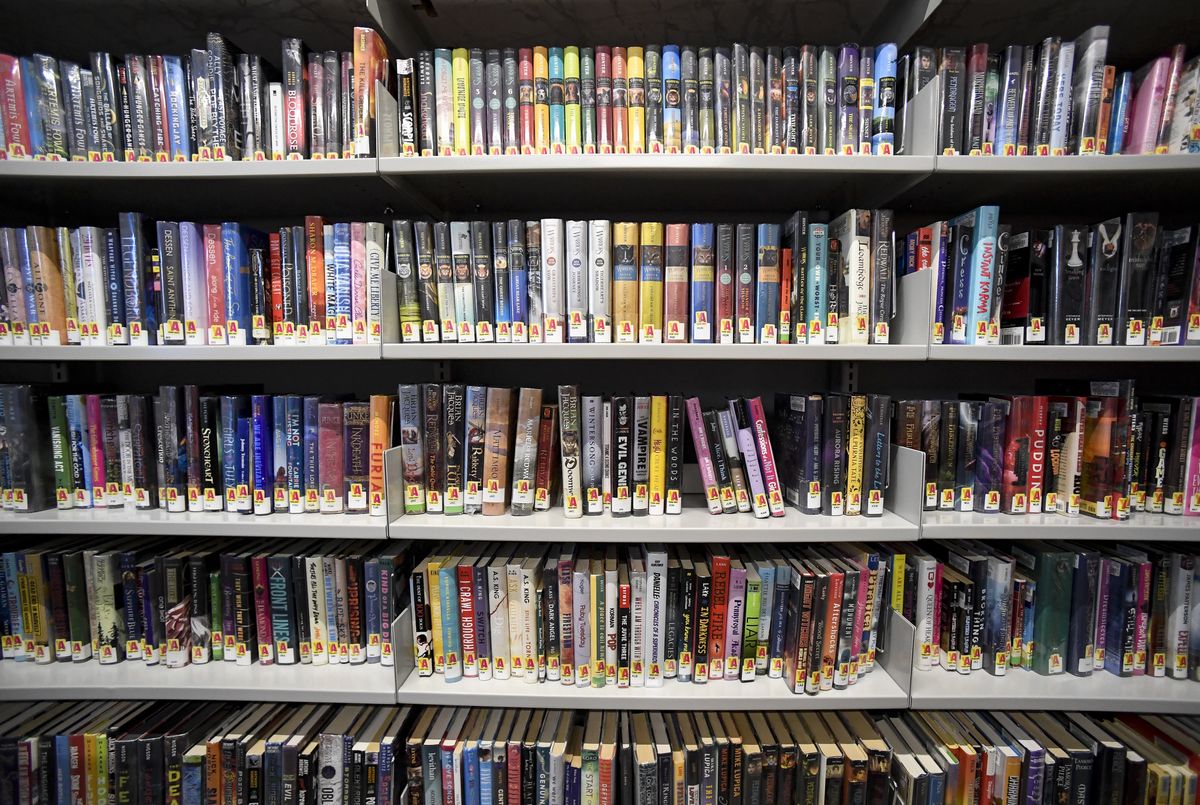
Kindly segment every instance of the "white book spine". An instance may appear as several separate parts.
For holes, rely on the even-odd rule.
[[[323,567],[320,557],[311,557],[306,559],[310,635],[312,660],[312,665],[323,665],[328,664],[325,600]]]
[[[1060,48],[1058,62],[1058,69],[1054,88],[1052,118],[1050,138],[1050,156],[1060,156],[1066,154],[1066,145],[1071,125],[1070,119],[1072,100],[1072,79],[1074,56],[1074,42],[1063,42]]]
[[[604,625],[605,643],[603,648],[605,663],[605,684],[614,687],[617,683],[617,668],[618,650],[617,641],[618,583],[618,571],[613,568],[605,570],[605,600]]]
[[[324,323],[324,334],[328,343],[335,343],[337,339],[337,268],[334,253],[333,225],[323,224],[324,276],[326,307],[326,318]]]
[[[612,260],[611,223],[607,220],[592,220],[589,226],[588,251],[587,256],[589,340],[596,343],[612,343]]]
[[[567,340],[575,344],[589,341],[588,272],[588,242],[587,221],[567,220],[565,224],[565,270],[567,313]]]
[[[590,685],[590,671],[592,656],[590,617],[590,577],[587,571],[573,571],[572,622],[576,678],[575,682],[578,687],[586,687]]]
[[[564,333],[565,327],[564,247],[563,226],[563,219],[541,219],[541,239],[543,338],[545,343],[562,343],[565,339]]]
[[[603,470],[603,460],[601,434],[603,411],[602,397],[597,396],[583,396],[581,400],[581,448],[583,493],[586,515],[599,515],[603,513],[603,496],[602,492]]]
[[[544,672],[544,664],[539,657],[537,635],[538,613],[538,602],[536,570],[522,565],[520,574],[521,602],[524,611],[523,624],[524,628],[523,639],[523,647],[525,667],[525,682],[536,683]]]
[[[611,467],[612,449],[611,428],[612,404],[610,400],[605,400],[602,406],[601,429],[602,461],[601,496],[603,509],[611,509],[612,493],[612,478]]]
[[[190,345],[205,345],[207,338],[207,304],[205,282],[205,265],[202,240],[198,227],[193,222],[180,222],[180,254],[183,289],[184,327],[185,344]]]
[[[855,235],[850,238],[849,249],[844,258],[847,262],[849,298],[848,312],[851,320],[839,328],[839,332],[843,334],[841,341],[855,344],[869,344],[870,328],[870,314],[872,275],[871,252],[869,235]]]
[[[455,221],[450,223],[451,255],[454,279],[453,293],[457,340],[461,342],[473,342],[475,337],[474,291],[471,262],[471,239],[469,222]]]
[[[667,554],[661,550],[652,550],[646,552],[646,580],[647,631],[645,643],[646,687],[657,687],[662,685],[665,659],[665,648],[667,565]]]
[[[487,567],[488,579],[488,618],[490,645],[494,678],[498,680],[510,679],[510,655],[508,589],[507,570],[505,566],[491,565]]]
[[[933,629],[934,621],[934,609],[936,598],[936,561],[931,558],[916,557],[918,586],[916,601],[915,621],[916,633],[916,666],[918,670],[929,670],[940,663]]]
[[[523,649],[525,609],[520,605],[521,597],[521,570],[519,558],[514,558],[516,562],[506,565],[506,576],[508,591],[508,623],[509,631],[508,635],[511,658],[511,675],[515,677],[524,677],[525,671]]]
[[[382,342],[382,323],[383,319],[382,298],[383,293],[382,289],[384,266],[386,255],[386,230],[384,224],[379,222],[367,222],[366,227],[366,258],[367,344],[378,344]]]
[[[101,346],[108,344],[108,320],[105,289],[106,288],[101,247],[103,238],[102,231],[94,227],[85,227],[82,231],[83,260],[85,292],[90,301],[91,331],[90,345]],[[83,341],[85,345],[90,341]]]
[[[134,462],[132,442],[132,430],[128,427],[119,429],[118,436],[122,489],[123,500],[133,506],[135,498],[134,479]],[[118,395],[116,399],[118,410],[118,422],[129,423],[128,402],[128,395]]]
[[[270,82],[268,86],[268,109],[270,137],[270,159],[275,160],[284,160],[284,146],[285,142],[284,131],[283,89],[281,82]]]
[[[1171,553],[1168,583],[1168,597],[1167,628],[1168,644],[1167,649],[1170,653],[1163,664],[1168,670],[1171,677],[1177,679],[1184,679],[1188,677],[1191,635],[1192,582],[1195,564],[1193,555],[1181,553]],[[1157,661],[1154,667],[1159,667]]]
[[[632,687],[642,687],[646,685],[645,647],[646,617],[646,596],[647,574],[643,569],[630,574],[631,596],[631,628],[630,651],[631,666],[630,683]]]

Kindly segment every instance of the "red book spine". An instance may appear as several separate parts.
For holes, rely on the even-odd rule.
[[[72,792],[83,792],[85,788],[86,761],[84,732],[69,734],[68,742],[69,748],[69,784]],[[27,791],[36,791],[40,781],[36,779],[30,779],[31,786]],[[32,749],[32,742],[23,741],[18,744],[23,747],[28,746]],[[82,800],[82,795],[74,795],[71,800],[76,801]]]
[[[555,473],[559,463],[558,445],[557,406],[544,404],[539,425],[537,463],[535,477],[535,495],[534,506],[535,510],[549,510],[553,503],[557,477]]]
[[[509,740],[507,748],[508,757],[507,768],[507,781],[508,803],[522,803],[522,774],[521,751],[521,738],[517,735],[515,740]]]
[[[933,234],[932,227],[928,226],[918,229],[916,263],[917,270],[925,270],[932,267],[932,246]]]
[[[841,616],[844,582],[844,574],[840,572],[830,573],[829,580],[827,614],[825,624],[825,633],[823,637],[821,664],[821,690],[828,690],[832,685],[834,669],[837,657],[837,647]]]
[[[680,223],[666,225],[664,277],[665,319],[665,341],[687,342],[689,311],[688,299],[689,281],[689,225]]]
[[[564,685],[573,685],[575,680],[574,671],[574,654],[573,603],[573,566],[570,559],[560,560],[557,567],[558,580],[559,610],[561,623],[560,634],[560,646],[561,680]]]
[[[622,103],[618,108],[614,100],[612,118],[612,134],[613,150],[617,153],[626,153],[628,149],[628,133],[626,105]],[[627,84],[627,74],[626,49],[621,47],[613,47],[611,70],[614,87],[618,85],[624,88]]]
[[[87,429],[89,442],[89,449],[91,457],[93,506],[98,508],[106,506],[105,490],[106,486],[106,465],[103,445],[104,441],[101,413],[100,396],[92,394],[86,396],[86,402],[88,425]]]
[[[533,52],[531,48],[520,48],[519,53],[518,69],[519,97],[519,125],[521,154],[534,154],[535,139],[534,134],[534,101]]]
[[[274,337],[277,338],[282,335],[283,319],[282,260],[280,236],[278,232],[271,232],[269,236],[269,254],[271,313],[270,320],[272,324],[271,329]]]
[[[934,584],[934,599],[932,609],[932,617],[933,625],[932,632],[935,645],[940,634],[943,573],[943,564],[939,561],[936,565]],[[933,653],[934,665],[939,664],[940,656],[936,649]],[[1023,611],[1023,607],[1013,606],[1016,610]],[[1014,630],[1013,635],[1020,634]]]
[[[203,235],[208,316],[210,328],[219,327],[223,340],[224,327],[222,323],[226,320],[224,304],[224,278],[222,260],[222,245],[221,226],[217,224],[204,225]]]
[[[753,397],[746,401],[747,409],[753,430],[761,470],[768,497],[768,504],[771,516],[781,517],[785,514],[783,498],[762,402],[760,397]]]
[[[252,574],[259,660],[260,665],[274,665],[274,648],[270,601],[268,595],[269,584],[266,558],[266,554],[251,556],[251,570]]]
[[[27,124],[27,115],[19,59],[13,56],[0,54],[0,101],[4,105],[1,111],[8,155],[14,158],[27,158],[31,156]]]
[[[860,673],[865,672],[867,661],[863,639],[863,627],[866,619],[868,607],[873,604],[873,595],[874,589],[871,583],[872,575],[870,570],[859,570],[859,582],[856,594],[855,623],[851,649],[850,684],[854,683]],[[872,598],[868,599],[868,592],[872,593]]]
[[[599,153],[611,153],[613,149],[612,136],[612,116],[611,111],[612,91],[611,52],[609,46],[598,46],[595,51],[596,99],[596,121],[597,145]]]
[[[476,641],[476,612],[474,598],[474,566],[467,564],[460,564],[457,568],[461,646],[463,657],[463,677],[478,677]]]
[[[1045,494],[1045,474],[1047,456],[1046,439],[1048,412],[1048,399],[1044,396],[1033,396],[1030,402],[1030,447],[1028,509],[1029,513],[1042,513]]]
[[[307,269],[308,273],[309,331],[310,337],[321,332],[326,316],[325,272],[324,219],[319,216],[306,216],[305,220]]]
[[[165,69],[162,55],[152,55],[147,59],[151,82],[151,111],[155,118],[154,146],[155,150],[155,161],[162,162],[169,161],[170,125],[170,120],[165,82]]]
[[[319,465],[319,478],[321,490],[320,513],[342,513],[344,498],[343,492],[344,478],[343,423],[342,408],[339,403],[320,403],[318,411],[319,432],[318,437]]]
[[[726,620],[729,586],[729,557],[721,555],[712,555],[710,559],[712,587],[710,610],[708,658],[711,678],[721,679],[721,673],[716,669],[722,669],[725,655],[724,639],[726,630]]]
[[[1024,513],[1028,511],[1030,432],[1029,397],[1015,396],[1011,400],[1006,430],[1007,442],[1004,454],[1004,464],[1002,480],[1002,510],[1007,513]]]

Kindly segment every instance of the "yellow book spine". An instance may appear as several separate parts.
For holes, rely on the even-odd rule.
[[[445,669],[445,652],[442,638],[440,589],[438,573],[441,567],[441,558],[435,559],[431,558],[428,563],[427,591],[430,608],[434,663],[434,673],[443,673]]]
[[[629,146],[630,153],[645,153],[645,108],[644,104],[645,94],[643,89],[635,100],[632,96],[629,100],[637,102],[630,104],[627,111]],[[629,85],[644,88],[645,82],[644,51],[642,47],[629,47],[627,51],[627,70]]]
[[[903,613],[904,583],[906,561],[906,554],[894,553],[891,599],[891,606],[893,610]]]
[[[573,154],[582,153],[581,141],[580,66],[579,47],[569,46],[564,49],[565,124],[565,137],[567,152]]]
[[[640,239],[639,312],[639,340],[644,343],[661,343],[663,330],[663,254],[664,232],[663,224],[656,222],[645,222],[641,224]]]
[[[84,801],[85,805],[97,805],[96,792],[98,770],[97,763],[97,754],[96,735],[92,733],[84,733],[85,774]]]
[[[101,733],[96,736],[97,763],[96,786],[96,805],[108,805],[109,793],[108,738],[106,734]]]
[[[614,224],[613,235],[613,317],[617,343],[633,343],[637,341],[638,311],[639,227],[637,223],[619,222]]]
[[[664,515],[666,454],[667,396],[651,396],[650,425],[649,508],[650,515]]]
[[[466,155],[470,153],[471,139],[470,114],[470,82],[469,51],[465,48],[455,48],[452,53],[452,80],[453,114],[454,125],[453,130],[455,155]]]
[[[546,47],[538,46],[533,49],[534,101],[534,142],[536,154],[549,154],[550,135],[549,76],[548,51]]]
[[[848,516],[861,514],[861,504],[866,398],[861,395],[852,395],[849,412],[849,430],[845,512]]]

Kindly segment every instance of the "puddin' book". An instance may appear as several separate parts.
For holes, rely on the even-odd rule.
[[[641,223],[640,244],[639,304],[639,341],[643,343],[661,343],[663,335],[663,270],[664,260],[663,237],[663,224],[655,222]]]

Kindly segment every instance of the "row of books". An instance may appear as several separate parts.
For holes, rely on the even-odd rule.
[[[878,713],[568,711],[528,709],[219,703],[199,710],[196,702],[36,702],[0,705],[0,757],[14,773],[4,779],[6,801],[19,805],[63,801],[73,791],[87,805],[109,797],[150,805],[220,803],[429,805],[435,803],[606,805],[669,805],[693,801],[791,805],[850,802],[940,805],[944,802],[1192,802],[1200,753],[1200,725],[1193,716],[974,711]]]
[[[880,549],[857,545],[814,547],[781,551],[772,546],[748,546],[729,550],[718,544],[703,550],[654,545],[587,549],[570,545],[522,546],[451,543],[436,547],[412,572],[410,580],[415,662],[419,676],[442,675],[446,682],[521,679],[526,683],[558,683],[580,687],[661,687],[667,680],[696,684],[783,678],[791,692],[812,694],[851,687],[875,667],[889,562]]]
[[[0,56],[0,158],[108,162],[156,162],[344,158],[372,155],[375,82],[387,78],[388,62],[382,39],[370,28],[354,28],[352,51],[309,52],[299,38],[282,40],[282,76],[276,74],[270,62],[257,55],[243,53],[220,34],[208,33],[203,49],[193,49],[186,56],[126,54],[123,62],[104,52],[93,52],[85,65],[40,54],[24,57]]]
[[[1157,212],[1135,212],[1091,225],[1063,224],[1020,231],[999,222],[999,207],[983,206],[947,221],[938,221],[913,231],[905,239],[899,273],[932,270],[932,343],[1159,346],[1200,343],[1200,227],[1191,225],[1171,230],[1161,224]]]
[[[385,224],[372,222],[328,223],[319,216],[307,216],[303,225],[283,227],[268,234],[232,221],[219,224],[147,220],[139,213],[121,213],[117,228],[28,226],[0,229],[0,256],[5,282],[0,297],[0,345],[147,345],[340,344],[381,343],[387,236]]]
[[[41,663],[98,661],[100,665],[134,661],[173,669],[212,661],[251,665],[394,663],[392,621],[406,604],[405,574],[411,565],[410,544],[403,542],[232,539],[200,545],[163,538],[53,538],[33,544],[10,545],[0,556],[0,625],[4,659]]]
[[[636,46],[544,46],[496,49],[440,48],[397,61],[400,146],[403,155],[462,155],[620,153],[892,154],[895,144],[896,44],[764,47],[736,43],[730,48],[671,44]]]
[[[68,802],[72,797],[85,805],[98,805],[110,800],[154,805],[219,803],[234,805],[269,802],[291,805],[364,805],[400,805],[407,780],[406,744],[419,711],[409,707],[314,704],[273,704],[187,701],[163,702],[152,701],[25,702],[0,705],[0,762],[8,772],[3,778],[0,797],[13,805]]]
[[[924,453],[924,506],[925,510],[995,512],[1017,515],[1047,513],[1124,520],[1141,513],[1200,516],[1200,398],[1188,396],[1135,396],[1133,381],[1114,381],[1038,383],[1053,393],[988,397],[972,400],[903,400],[896,402],[893,427],[895,443]]]
[[[386,509],[383,468],[383,452],[391,446],[395,398],[377,394],[362,402],[315,396],[246,394],[201,394],[198,386],[161,386],[156,394],[77,394],[45,396],[28,385],[0,386],[0,420],[6,432],[0,446],[0,484],[4,509],[20,512],[54,509],[122,508],[174,512],[230,512],[268,516],[272,512],[385,515]]]
[[[1000,544],[970,540],[929,542],[907,547],[904,567],[893,572],[893,606],[916,625],[916,669],[940,668],[962,674],[983,670],[1000,677],[1013,668],[1023,668],[1041,675],[1067,674],[1084,677],[1103,670],[1120,677],[1145,676],[1200,680],[1200,631],[1192,624],[1200,609],[1200,581],[1194,545],[1166,547],[1146,544],[1035,542]]]
[[[892,210],[848,210],[829,223],[818,223],[801,210],[782,224],[620,222],[550,219],[523,221],[393,222],[393,239],[402,341],[688,343],[887,343],[894,310],[894,239]]]
[[[1180,43],[1133,72],[1107,62],[1110,26],[1097,24],[1071,41],[1050,35],[1037,44],[1017,44],[990,51],[987,42],[968,46],[918,47],[901,58],[898,70],[906,84],[900,115],[902,125],[916,125],[910,109],[914,96],[934,78],[938,78],[936,153],[940,155],[1033,155],[1037,156],[1190,153],[1200,152],[1200,57],[1185,62],[1186,46]]]

